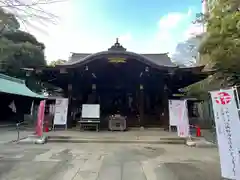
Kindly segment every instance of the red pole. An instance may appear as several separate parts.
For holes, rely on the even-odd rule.
[[[48,125],[49,127],[48,123],[48,119],[46,118],[45,122],[44,126],[45,124],[45,129],[44,127],[45,132],[49,132],[49,129]]]
[[[196,137],[201,137],[201,128],[200,127],[196,125]]]

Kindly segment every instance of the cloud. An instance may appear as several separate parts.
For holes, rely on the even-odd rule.
[[[188,28],[186,30],[184,34],[185,39],[189,39],[198,35],[202,34],[204,32],[204,28],[202,24],[190,24]]]
[[[185,26],[188,25],[191,20],[192,12],[192,11],[190,8],[188,11],[184,13],[178,12],[173,12],[169,13],[161,18],[159,22],[159,27],[158,25],[159,30],[157,36],[157,40],[159,44],[158,47],[160,52],[168,52],[171,54],[175,49],[178,43],[184,40],[185,38],[184,34],[186,30]]]
[[[184,19],[185,15],[186,14],[181,13],[177,13],[173,12],[175,13],[170,13],[165,16],[162,17],[159,22],[159,26],[160,30],[172,29],[177,27],[179,23],[180,22]]]
[[[157,37],[157,42],[162,45],[156,46],[156,47],[160,48],[162,52],[163,51],[169,52],[169,56],[173,59],[172,60],[178,63],[183,64],[189,63],[189,62],[194,60],[197,55],[197,48],[199,44],[199,39],[193,38],[195,37],[203,32],[203,26],[200,24],[193,24],[192,22],[194,19],[194,15],[193,11],[190,9],[185,13],[173,12],[175,13],[170,13],[160,19],[159,26],[159,31]],[[162,42],[164,43],[159,43]]]
[[[124,43],[128,42],[132,40],[132,36],[131,33],[127,32],[129,33],[124,34],[119,36],[119,41],[120,41]]]
[[[76,5],[74,1],[70,0],[59,3],[57,3],[46,5],[48,6],[41,5],[41,8],[48,12],[50,12],[58,17],[56,24],[48,23],[43,24],[37,20],[35,21],[31,21],[32,26],[27,25],[27,27],[22,24],[21,29],[22,29],[31,33],[40,41],[44,43],[46,47],[45,52],[46,57],[47,61],[50,61],[60,59],[68,59],[71,52],[81,52],[92,53],[105,50],[115,43],[116,36],[117,38],[118,36],[121,43],[127,43],[131,42],[132,38],[132,34],[129,32],[124,32],[115,35],[104,33],[106,34],[96,33],[99,30],[91,31],[91,28],[86,27],[84,23],[86,20],[86,12],[84,12],[84,6],[80,7]],[[37,26],[39,28],[33,28]],[[79,23],[81,26],[80,28]]]
[[[198,48],[200,44],[200,39],[198,38],[192,37],[187,40],[183,42],[180,42],[177,46],[175,51],[172,55],[172,60],[178,64],[192,65],[195,61],[198,55]]]
[[[97,29],[93,29],[97,27],[96,26],[92,29],[83,23],[89,23],[86,14],[90,14],[86,12],[84,5],[76,5],[73,0],[69,0],[64,2],[40,6],[45,10],[53,14],[57,15],[59,19],[56,24],[47,23],[43,23],[36,20],[31,21],[33,25],[40,28],[35,28],[28,25],[27,29],[23,24],[21,28],[28,31],[34,35],[37,39],[45,44],[46,48],[45,52],[47,60],[50,61],[58,59],[68,59],[70,52],[81,52],[92,53],[105,50],[114,44],[116,37],[118,37],[121,44],[129,50],[139,53],[164,53],[168,52],[173,53],[178,43],[185,40],[194,29],[194,27],[190,26],[193,12],[190,8],[184,12],[170,12],[160,18],[155,27],[149,27],[156,30],[154,34],[146,34],[146,36],[139,37],[135,36],[135,32],[130,29],[124,31],[109,33],[101,32]],[[104,30],[109,29],[107,26]]]
[[[198,48],[200,44],[200,39],[196,37],[204,32],[204,26],[201,24],[195,24],[191,23],[185,30],[184,34],[183,32],[183,37],[184,37],[181,42],[178,43],[175,49],[171,54],[172,60],[180,64],[191,65],[195,62],[197,57],[198,57]]]
[[[49,21],[41,21],[38,19],[30,19],[31,24],[26,24],[21,22],[21,29],[29,32],[35,36],[39,41],[44,43],[46,47],[45,52],[47,60],[51,61],[60,58],[66,59],[68,57],[71,50],[72,46],[75,42],[70,38],[74,38],[74,32],[75,26],[74,28],[75,13],[73,4],[71,0],[67,1],[56,3],[52,3],[45,5],[43,4],[38,6],[45,11],[57,16],[55,24]]]

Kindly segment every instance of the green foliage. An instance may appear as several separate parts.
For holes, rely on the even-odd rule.
[[[37,39],[32,35],[28,33],[23,31],[18,30],[14,32],[10,31],[8,31],[3,33],[2,36],[9,40],[13,41],[15,43],[23,43],[23,42],[27,43],[27,42],[32,44],[33,45],[37,46],[42,50],[46,49],[45,48],[44,44],[37,41]]]
[[[21,69],[24,68],[32,68],[46,65],[46,63],[43,50],[45,48],[43,44],[37,41],[37,40],[34,36],[29,33],[15,29],[14,31],[8,30],[10,29],[5,29],[5,31],[1,32],[0,41],[0,63],[1,71],[5,72],[9,75],[14,75],[18,74]],[[4,25],[8,25],[8,26],[12,25],[12,27],[19,28],[19,24],[16,19],[14,15],[5,12],[0,7],[0,19]],[[14,28],[9,28],[12,29]]]
[[[5,71],[9,73],[18,71],[22,68],[32,68],[45,65],[44,56],[44,54],[39,47],[33,45],[27,42],[28,43],[13,43],[11,42],[2,46],[1,45],[0,55],[2,63],[2,67]]]
[[[49,65],[49,66],[54,67],[57,65],[63,64],[67,62],[66,60],[59,59],[55,61],[51,61]]]
[[[197,24],[205,24],[207,22],[208,16],[202,13],[197,13],[196,16],[196,18],[194,22],[192,23]]]
[[[46,63],[44,55],[44,44],[38,42],[34,36],[29,33],[23,31],[17,30],[20,26],[17,20],[13,14],[6,13],[0,8],[0,38],[0,69],[2,73],[19,78],[27,80],[27,85],[33,90],[38,92],[41,91],[42,85],[38,82],[32,77],[26,77],[26,73],[23,70],[23,68],[35,68],[41,66],[46,66]]]
[[[15,30],[20,28],[20,25],[18,21],[17,20],[17,19],[13,14],[5,12],[4,9],[0,8],[0,32],[6,31]]]
[[[212,77],[207,79],[203,81],[188,87],[188,93],[196,95],[197,94],[206,94],[210,90],[222,88],[236,84],[240,84],[240,11],[239,13],[240,1],[238,0],[208,0],[211,5],[210,11],[206,22],[207,28],[207,32],[204,37],[199,47],[199,52],[201,56],[202,60],[207,67],[210,68],[216,72]]]
[[[240,12],[236,10],[235,6],[236,5],[232,6],[232,0],[219,0],[217,5],[216,3],[211,11],[207,24],[207,34],[202,43],[199,49],[200,54],[208,54],[210,58],[210,61],[212,61],[216,70],[223,73],[223,75],[230,76],[235,73],[237,73],[240,69]]]

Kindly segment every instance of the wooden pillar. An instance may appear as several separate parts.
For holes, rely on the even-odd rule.
[[[140,92],[139,96],[140,94],[139,99],[140,97],[139,102],[139,114],[140,118],[139,116],[140,120],[140,126],[143,127],[144,127],[144,88],[142,84],[140,84]]]
[[[164,87],[163,106],[164,104],[163,117],[163,126],[167,128],[169,127],[169,104],[168,106],[169,95],[168,90],[166,84]]]
[[[72,84],[68,84],[67,94],[68,102],[68,108],[67,123],[67,127],[71,128],[73,124],[72,120],[73,122],[72,109]]]

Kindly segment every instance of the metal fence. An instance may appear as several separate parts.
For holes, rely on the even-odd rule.
[[[32,118],[31,117],[29,121],[25,121],[25,119],[16,123],[6,124],[1,124],[0,127],[0,141],[1,143],[14,142],[18,142],[18,141],[27,137],[33,134],[35,125],[31,122],[32,120]]]

